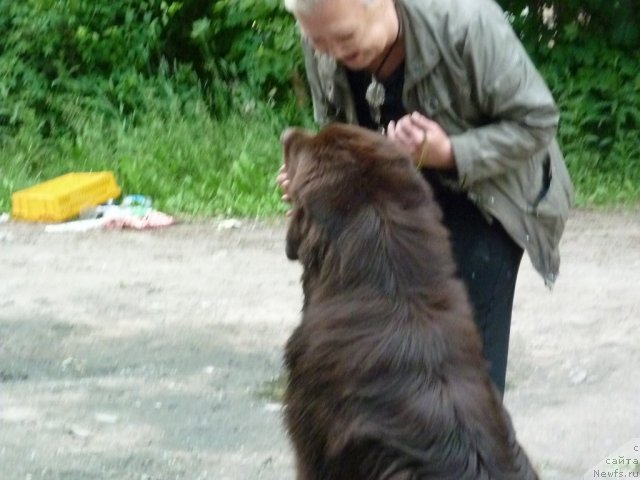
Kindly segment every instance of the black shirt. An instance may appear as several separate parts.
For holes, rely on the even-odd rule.
[[[404,61],[394,71],[387,79],[381,82],[385,90],[385,99],[380,112],[380,125],[376,124],[371,114],[370,107],[365,97],[366,90],[372,80],[372,74],[365,70],[355,71],[347,70],[347,75],[355,103],[356,111],[359,125],[374,130],[378,130],[382,127],[386,129],[386,127],[391,120],[396,121],[407,113],[402,103],[402,93],[404,81]]]

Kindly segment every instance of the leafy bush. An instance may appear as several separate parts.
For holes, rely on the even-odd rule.
[[[283,209],[274,180],[280,157],[277,139],[286,122],[304,123],[308,116],[298,107],[289,87],[291,72],[279,78],[274,69],[293,71],[301,56],[279,54],[283,48],[298,48],[291,18],[283,12],[278,2],[212,2],[199,0],[179,2],[125,0],[121,2],[66,0],[30,0],[23,2],[0,2],[0,135],[0,209],[8,209],[11,192],[68,171],[113,169],[125,191],[150,194],[161,208],[196,214],[227,214],[258,215]],[[270,23],[269,17],[280,10],[280,18]],[[246,46],[244,54],[237,45]]]
[[[293,21],[280,5],[280,0],[205,1],[179,2],[127,0],[120,2],[69,0],[32,0],[23,2],[0,2],[0,31],[7,33],[0,36],[0,129],[19,126],[23,115],[30,109],[39,119],[42,135],[55,137],[75,132],[69,122],[68,105],[79,105],[101,114],[117,117],[142,111],[146,108],[144,93],[148,82],[159,75],[172,79],[172,89],[191,95],[194,89],[203,92],[214,114],[225,115],[241,101],[255,102],[256,97],[287,104],[291,96],[291,80],[301,74],[301,58]]]
[[[630,0],[616,0],[610,3],[599,0],[565,0],[552,5],[528,0],[501,0],[501,5],[511,12],[514,26],[548,82],[555,95],[561,110],[560,139],[577,191],[578,204],[598,204],[624,201],[629,202],[640,200],[640,145],[636,133],[640,128],[640,77],[637,72],[640,61],[640,14]]]
[[[277,139],[284,124],[312,124],[298,33],[292,17],[282,8],[282,0],[123,0],[119,2],[71,0],[0,1],[0,133],[0,209],[7,210],[10,192],[69,170],[114,169],[126,191],[151,194],[162,208],[193,213],[254,215],[282,210],[273,180],[280,156]],[[560,139],[582,204],[640,200],[640,144],[636,139],[640,120],[640,78],[636,72],[640,61],[640,14],[630,0],[563,0],[551,9],[537,0],[499,0],[511,14],[515,28],[551,86],[561,108]]]
[[[211,7],[210,2],[198,0],[185,5],[168,26],[165,50],[168,58],[190,63],[198,73],[218,113],[227,113],[226,107],[231,97],[227,93],[230,89],[234,97],[250,92],[253,98],[244,98],[249,102],[254,102],[258,98],[275,106],[287,105],[293,96],[302,111],[309,104],[303,78],[303,63],[298,34],[292,16],[285,11],[281,0],[217,0]],[[288,110],[287,114],[294,114],[293,123],[304,121],[304,114]]]
[[[571,43],[589,39],[597,40],[608,46],[632,52],[640,45],[640,13],[636,7],[636,0],[565,0],[554,2],[546,2],[538,0],[498,0],[502,7],[513,15],[514,24],[530,51],[536,52],[540,45],[546,45],[548,40],[563,36],[561,41]]]
[[[640,54],[629,55],[621,51],[595,44],[588,49],[594,56],[580,58],[580,49],[566,47],[560,52],[566,57],[565,61],[546,65],[544,71],[551,86],[556,92],[562,114],[561,119],[560,138],[572,176],[577,187],[579,204],[604,203],[640,200],[640,144],[636,134],[640,129],[640,79],[637,70],[640,60]]]

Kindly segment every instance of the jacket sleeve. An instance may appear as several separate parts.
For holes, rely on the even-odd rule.
[[[486,178],[499,175],[543,149],[550,143],[556,134],[559,117],[558,110],[550,92],[501,10],[496,6],[487,6],[487,2],[481,2],[484,7],[478,9],[470,21],[459,45],[461,50],[464,67],[470,76],[473,90],[482,111],[490,119],[488,124],[451,136],[452,147],[460,181],[464,187]]]

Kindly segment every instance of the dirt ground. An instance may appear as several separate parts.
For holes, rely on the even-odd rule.
[[[280,375],[282,346],[297,321],[301,300],[298,266],[284,256],[284,223],[245,223],[238,229],[221,229],[218,222],[205,223],[186,223],[158,231],[95,231],[83,233],[45,233],[42,225],[0,223],[0,479],[238,480],[293,479],[291,453],[282,429],[279,405],[264,392],[274,389],[269,382]],[[576,211],[570,222],[562,244],[563,264],[556,288],[550,293],[525,259],[517,288],[506,398],[518,435],[545,480],[581,479],[586,471],[622,445],[640,436],[640,215],[636,213],[599,213]]]

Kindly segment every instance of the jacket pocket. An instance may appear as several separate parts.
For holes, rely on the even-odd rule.
[[[530,209],[530,213],[536,216],[558,217],[562,219],[566,219],[573,199],[573,190],[567,169],[562,156],[555,140],[550,145],[548,152],[544,156],[541,170],[538,174],[541,181],[539,188],[529,205]]]
[[[552,183],[551,162],[549,155],[547,154],[543,159],[542,167],[541,172],[541,185],[537,193],[530,206],[531,212],[535,214],[538,214],[538,209],[542,201],[545,199],[549,192]]]

